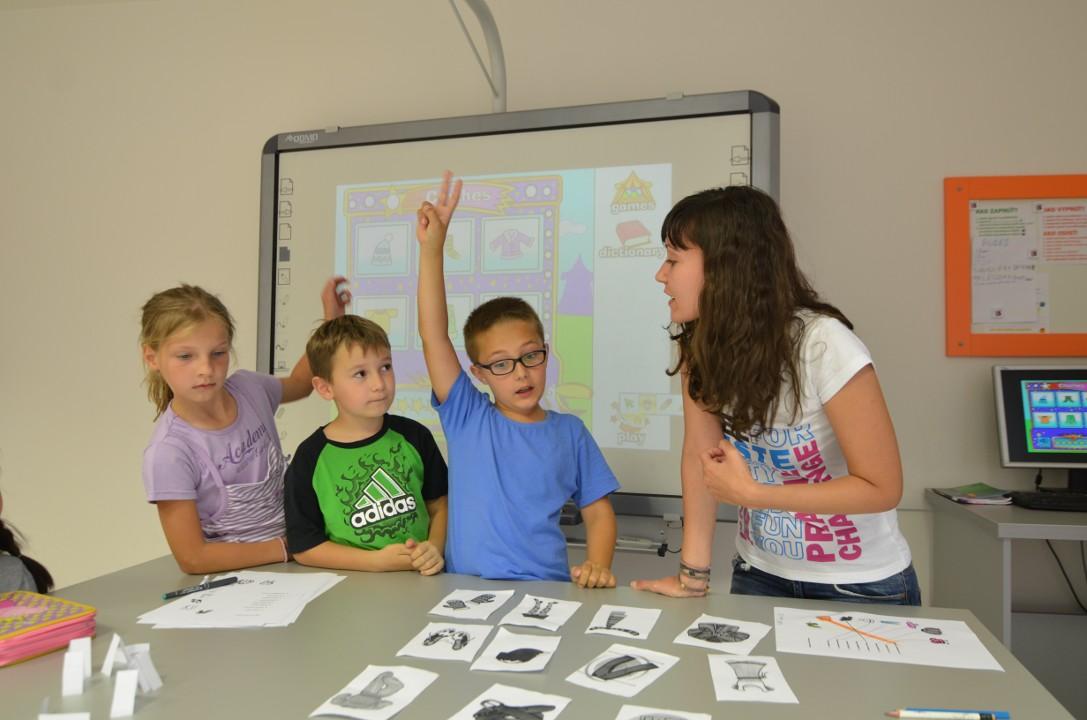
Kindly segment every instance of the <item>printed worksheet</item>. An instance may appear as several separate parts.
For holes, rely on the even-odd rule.
[[[835,612],[778,607],[774,609],[777,651],[933,666],[1004,671],[968,626],[960,621],[878,615],[864,612]]]

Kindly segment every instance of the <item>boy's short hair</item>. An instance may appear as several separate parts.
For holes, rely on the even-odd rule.
[[[533,307],[523,299],[515,297],[498,297],[481,304],[470,313],[464,325],[464,338],[468,355],[473,363],[478,363],[479,359],[476,341],[478,336],[500,322],[512,320],[518,320],[534,324],[542,342],[544,338],[543,325]]]
[[[327,381],[331,381],[332,358],[341,347],[360,346],[363,351],[372,350],[390,350],[391,346],[387,334],[381,326],[374,321],[355,315],[348,314],[323,322],[312,334],[307,343],[305,351],[313,374]]]

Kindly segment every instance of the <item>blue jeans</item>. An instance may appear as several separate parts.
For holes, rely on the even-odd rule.
[[[878,581],[855,584],[828,584],[788,580],[760,570],[747,563],[737,554],[732,561],[733,568],[731,594],[783,597],[859,603],[873,603],[891,605],[921,605],[921,593],[918,581],[912,564],[901,572]]]

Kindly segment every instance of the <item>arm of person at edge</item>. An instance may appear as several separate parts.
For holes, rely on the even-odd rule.
[[[579,565],[571,567],[571,581],[583,588],[608,588],[615,587],[617,581],[611,571],[617,532],[615,515],[609,497],[605,496],[580,509],[586,531],[586,560]]]
[[[717,503],[703,479],[701,456],[704,450],[716,447],[722,436],[721,424],[718,416],[703,409],[689,395],[686,373],[681,372],[683,403],[684,435],[680,470],[682,491],[683,522],[681,559],[688,566],[705,570],[711,567],[714,532],[716,527]],[[697,597],[705,595],[709,585],[708,581],[679,577],[678,573],[658,579],[632,581],[631,587],[673,597]]]
[[[734,446],[722,439],[713,447],[704,449],[700,457],[706,488],[715,500],[754,509],[776,509],[790,512],[820,514],[862,514],[883,512],[895,508],[901,499],[903,482],[901,463],[894,428],[874,368],[866,364],[823,406],[839,443],[846,463],[848,474],[817,484],[770,485],[757,483],[751,475],[746,461]]]
[[[463,181],[457,180],[450,193],[451,171],[444,172],[437,205],[424,201],[418,212],[416,237],[420,245],[418,292],[418,322],[425,362],[433,391],[439,403],[444,403],[461,370],[461,365],[448,333],[448,314],[446,290],[444,278],[444,247],[449,223],[460,197]]]
[[[206,542],[202,532],[195,500],[163,500],[156,503],[160,521],[170,549],[180,569],[187,574],[206,574],[274,563],[285,561],[285,539],[278,538],[257,542]]]
[[[306,355],[304,351],[289,376],[281,378],[282,388],[282,397],[281,402],[288,403],[308,397],[313,390],[312,380],[313,375]],[[333,276],[326,281],[321,293],[324,321],[343,316],[352,296],[350,291],[346,289],[338,290],[339,284],[348,282],[346,278],[341,276]]]

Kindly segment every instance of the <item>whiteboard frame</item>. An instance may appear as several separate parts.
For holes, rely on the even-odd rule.
[[[751,116],[751,184],[778,199],[780,170],[779,107],[775,101],[757,91],[738,91],[544,109],[349,127],[337,127],[281,133],[269,138],[262,151],[261,165],[257,350],[257,370],[272,372],[277,232],[279,160],[282,153],[492,135],[743,114]],[[617,512],[630,515],[661,516],[666,513],[681,514],[680,496],[617,493],[614,504]],[[735,519],[735,510],[729,506],[720,506],[720,519]],[[726,186],[727,175],[719,181]]]

